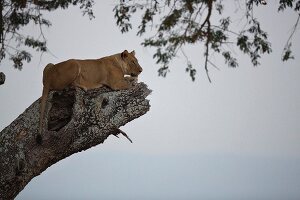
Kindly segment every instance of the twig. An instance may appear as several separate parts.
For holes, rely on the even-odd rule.
[[[210,64],[219,71],[220,71],[220,68],[218,67],[213,63],[209,60],[208,61],[209,65]]]
[[[134,143],[132,141],[126,133],[118,128],[115,129],[119,132],[114,136],[118,137],[117,134],[120,133],[125,137],[132,143]]]
[[[293,36],[295,33],[297,29],[297,27],[299,23],[300,18],[300,14],[298,14],[298,16],[295,24],[294,24],[292,32],[289,37],[286,43],[285,48],[285,49],[288,48],[289,45],[291,40],[292,40]]]
[[[211,80],[208,72],[208,62],[209,50],[210,36],[211,26],[210,19],[212,11],[213,1],[214,0],[209,0],[208,3],[208,13],[206,18],[202,25],[201,24],[200,31],[204,25],[205,24],[207,23],[207,38],[205,46],[206,46],[205,59],[205,68],[208,79],[211,84]]]

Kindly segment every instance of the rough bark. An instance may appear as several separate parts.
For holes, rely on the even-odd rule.
[[[119,127],[143,115],[149,110],[150,106],[149,102],[146,98],[151,92],[144,83],[139,83],[129,90],[112,91],[106,87],[85,92],[80,89],[69,89],[59,92],[51,92],[48,99],[44,125],[43,137],[43,141],[41,145],[37,144],[35,137],[38,132],[40,99],[37,100],[30,106],[15,120],[7,127],[1,131],[0,136],[0,198],[5,200],[14,199],[32,178],[38,175],[55,163],[73,154],[89,148],[104,142],[107,137],[112,134],[116,135],[120,133]]]

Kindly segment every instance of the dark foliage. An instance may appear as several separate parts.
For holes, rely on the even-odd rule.
[[[230,16],[225,16],[224,11],[226,5],[224,1],[220,0],[155,0],[151,1],[145,0],[120,0],[113,10],[117,25],[122,33],[126,33],[132,29],[132,17],[141,16],[141,21],[137,28],[137,35],[142,37],[147,33],[154,33],[151,37],[145,38],[142,44],[145,47],[152,47],[156,49],[153,57],[160,66],[158,70],[158,74],[165,77],[170,70],[170,61],[180,53],[182,53],[186,59],[187,66],[186,71],[194,81],[197,72],[189,58],[184,52],[184,47],[188,45],[203,45],[204,49],[204,56],[200,55],[204,60],[204,65],[209,81],[208,66],[218,67],[211,61],[211,54],[223,56],[225,64],[231,67],[238,67],[238,61],[234,56],[236,49],[248,56],[254,66],[259,65],[262,55],[272,53],[271,44],[268,40],[268,33],[264,31],[259,21],[253,14],[253,10],[268,3],[268,0],[236,0],[231,2],[237,2],[243,7],[245,26],[240,30],[236,31]],[[87,15],[90,19],[94,18],[92,7],[95,2],[92,0],[0,0],[0,8],[1,12],[0,19],[0,62],[6,57],[13,62],[13,66],[18,69],[22,69],[23,62],[30,62],[31,59],[30,48],[40,52],[47,52],[47,41],[43,34],[43,27],[47,27],[51,26],[51,22],[43,17],[44,11],[53,11],[57,9],[66,9],[70,6],[78,6],[82,9],[83,15]],[[282,60],[286,61],[290,59],[294,59],[292,48],[293,36],[297,29],[300,16],[300,0],[280,0],[278,6],[278,12],[288,11],[298,13],[298,17],[288,38],[282,54]],[[22,33],[22,28],[32,23],[40,27],[40,36],[36,37]],[[215,16],[212,22],[212,16]]]
[[[91,0],[50,0],[52,1],[44,0],[0,0],[0,9],[1,13],[0,18],[0,63],[7,56],[13,63],[14,67],[21,70],[24,62],[30,62],[32,56],[28,50],[33,49],[40,52],[47,52],[47,41],[43,34],[43,27],[47,27],[51,26],[51,22],[43,17],[44,12],[53,11],[57,9],[66,9],[70,6],[75,6],[77,5],[82,9],[83,15],[88,15],[90,19],[94,18],[92,7],[95,1]],[[34,24],[40,28],[40,34],[38,38],[30,35],[24,35],[22,28],[30,24]]]
[[[233,24],[229,16],[224,15],[225,2],[221,0],[157,0],[153,1],[141,0],[137,1],[133,0],[122,0],[114,7],[115,16],[117,24],[120,27],[122,34],[132,29],[131,18],[135,15],[141,14],[142,20],[138,26],[137,35],[142,36],[148,31],[157,31],[150,37],[145,39],[142,45],[146,47],[154,47],[156,51],[153,56],[156,60],[156,63],[160,65],[158,72],[160,76],[165,76],[170,70],[170,61],[181,51],[187,60],[187,66],[186,71],[194,81],[195,79],[196,71],[193,67],[189,59],[184,53],[183,47],[186,45],[197,44],[202,44],[204,48],[204,65],[209,81],[208,69],[208,65],[216,67],[210,60],[210,56],[214,52],[224,57],[226,63],[230,67],[237,67],[238,63],[237,59],[233,57],[233,52],[234,46],[249,57],[253,65],[256,66],[260,64],[259,60],[263,54],[268,54],[272,51],[271,44],[268,40],[268,33],[264,31],[258,19],[253,16],[253,11],[256,7],[265,5],[269,2],[265,0],[261,0],[231,1],[234,2],[239,2],[241,6],[245,6],[244,20],[246,25],[239,31],[232,31]],[[300,7],[300,0],[279,0],[278,11],[284,11],[289,8],[294,12],[299,13]],[[282,60],[285,61],[295,57],[292,56],[291,43],[292,37],[298,24],[299,18],[294,26],[294,31],[289,38],[286,46],[284,49]],[[213,14],[215,18],[219,18],[218,24],[210,19]]]

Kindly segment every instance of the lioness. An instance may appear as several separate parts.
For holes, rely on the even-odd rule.
[[[121,53],[97,59],[82,60],[72,59],[56,64],[55,65],[51,63],[46,66],[43,72],[43,90],[40,107],[40,117],[39,134],[37,138],[37,142],[41,142],[42,137],[41,136],[43,126],[44,112],[49,91],[54,90],[62,90],[69,86],[73,86],[81,88],[86,91],[90,89],[98,88],[103,86],[107,86],[114,90],[128,89],[130,85],[129,81],[134,79],[142,72],[142,68],[139,64],[134,51],[130,53],[126,50]],[[129,75],[132,77],[124,77],[124,75]]]

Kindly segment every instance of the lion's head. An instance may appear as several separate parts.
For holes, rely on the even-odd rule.
[[[136,57],[135,58],[135,53],[133,50],[130,54],[127,50],[125,50],[121,53],[121,57],[125,64],[124,68],[125,72],[126,75],[130,75],[134,77],[138,76],[142,71],[143,70],[141,66],[140,66]]]

